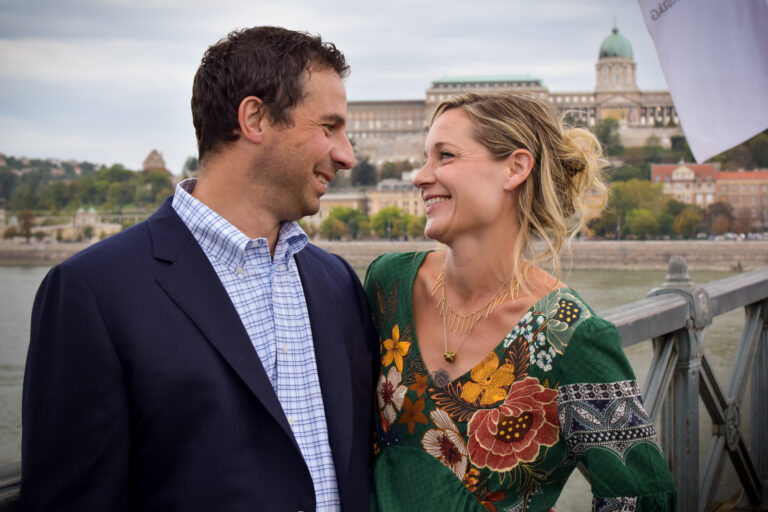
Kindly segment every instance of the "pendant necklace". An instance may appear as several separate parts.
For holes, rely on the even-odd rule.
[[[516,281],[514,286],[510,288],[509,284],[513,277],[513,273],[504,281],[497,291],[486,304],[472,313],[464,314],[457,312],[448,302],[446,297],[445,262],[444,262],[440,273],[434,283],[431,292],[433,297],[439,288],[441,292],[440,299],[437,304],[437,309],[442,319],[444,344],[444,360],[453,364],[457,353],[469,338],[471,333],[481,320],[490,316],[498,306],[511,296],[514,298],[517,294],[521,282],[525,276],[527,269],[522,273],[521,278]],[[465,337],[454,351],[448,349],[447,334],[448,329]]]

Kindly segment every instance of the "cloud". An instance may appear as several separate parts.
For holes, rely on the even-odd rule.
[[[594,86],[594,66],[600,41],[609,34],[615,15],[621,31],[634,45],[639,86],[646,89],[665,88],[650,37],[645,30],[636,0],[549,0],[539,3],[502,0],[445,0],[437,2],[338,0],[331,4],[301,0],[218,0],[213,4],[208,0],[54,0],[0,1],[0,111],[4,117],[0,152],[21,156],[68,156],[105,162],[121,161],[128,166],[137,166],[153,146],[162,152],[176,173],[187,156],[196,153],[189,106],[192,79],[205,49],[234,28],[268,24],[319,33],[344,51],[353,71],[347,81],[348,99],[421,99],[433,80],[448,75],[480,75],[529,74],[540,78],[552,90],[591,90]],[[25,128],[16,134],[12,126]]]

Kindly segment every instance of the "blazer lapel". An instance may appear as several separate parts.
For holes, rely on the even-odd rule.
[[[169,266],[157,275],[157,282],[179,307],[183,309],[200,330],[291,438],[298,449],[290,427],[279,401],[237,312],[211,264],[198,244],[167,200],[148,221],[153,245],[153,253],[156,258],[170,262]]]
[[[351,380],[348,356],[337,319],[340,314],[329,294],[336,288],[336,284],[330,279],[322,264],[316,261],[306,249],[295,255],[305,296],[311,327],[315,351],[316,362],[333,457],[340,485],[345,479],[351,449],[352,431],[352,416],[349,408],[352,400]]]

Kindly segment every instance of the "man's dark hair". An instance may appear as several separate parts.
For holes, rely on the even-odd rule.
[[[191,104],[200,162],[208,151],[217,150],[219,144],[238,140],[238,107],[243,98],[251,95],[259,97],[263,102],[270,121],[276,124],[291,125],[292,121],[291,110],[302,100],[304,93],[303,74],[305,70],[319,70],[332,69],[343,78],[350,72],[344,56],[331,42],[325,42],[318,36],[277,27],[262,26],[233,31],[225,38],[208,48],[203,57],[194,79]]]

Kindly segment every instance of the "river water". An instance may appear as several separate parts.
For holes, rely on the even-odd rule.
[[[21,416],[21,396],[23,373],[29,334],[29,319],[36,289],[47,272],[49,267],[0,267],[0,465],[18,461],[20,456]],[[563,280],[576,290],[597,311],[644,298],[650,290],[664,281],[664,271],[617,271],[573,271],[564,274]],[[716,318],[714,324],[708,329],[706,352],[721,387],[726,391],[744,318],[743,310],[738,310]],[[591,508],[589,485],[578,472],[574,472],[558,503],[558,512],[587,512]],[[648,371],[651,351],[650,343],[641,343],[628,349],[627,354],[642,384]],[[717,498],[725,501],[739,491],[738,481],[728,460]],[[711,427],[705,408],[700,404],[701,423],[700,434],[702,441],[700,460],[704,462],[711,432]],[[700,271],[690,273],[693,280],[700,284],[732,275],[727,272]],[[742,421],[748,421],[749,409],[742,409]],[[749,440],[749,424],[743,426]]]

